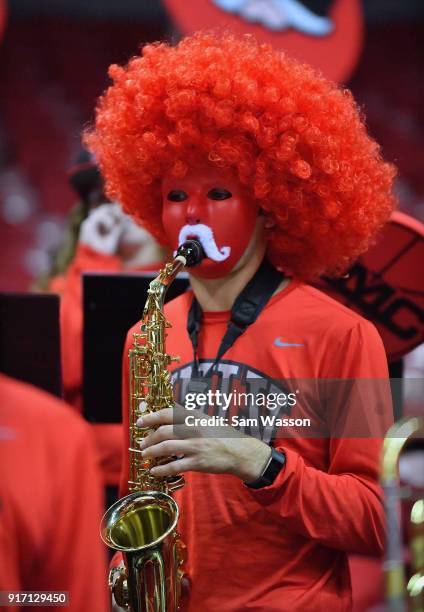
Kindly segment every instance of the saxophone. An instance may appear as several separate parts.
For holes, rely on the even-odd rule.
[[[179,513],[178,506],[170,494],[184,485],[184,478],[180,475],[167,478],[154,478],[149,471],[155,465],[168,462],[172,458],[152,459],[142,459],[139,447],[140,442],[150,431],[136,426],[137,419],[144,414],[173,406],[174,402],[170,374],[166,366],[179,359],[167,355],[165,346],[166,330],[170,325],[163,313],[164,299],[169,286],[184,266],[190,267],[200,262],[205,255],[199,242],[190,239],[178,249],[175,259],[166,265],[149,285],[147,301],[144,307],[140,333],[134,334],[133,348],[129,352],[130,368],[129,383],[129,494],[116,502],[106,511],[101,523],[101,536],[106,545],[123,553],[123,564],[111,570],[109,578],[109,585],[116,602],[121,607],[132,612],[174,612],[178,610],[184,561],[184,546],[176,529]]]
[[[420,417],[402,418],[390,428],[385,437],[382,456],[381,481],[385,495],[386,527],[387,535],[384,568],[387,610],[391,612],[422,612],[424,608],[424,500],[421,493],[416,500],[411,491],[405,490],[401,491],[399,485],[399,459],[407,443],[414,438],[424,438],[424,418]],[[402,527],[399,520],[399,507],[400,499],[414,499],[410,517],[409,542],[412,575],[406,583],[405,561],[402,540]]]

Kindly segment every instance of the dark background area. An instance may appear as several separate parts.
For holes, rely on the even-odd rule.
[[[25,17],[39,15],[64,15],[85,18],[103,18],[140,19],[155,18],[159,19],[166,18],[166,12],[160,0],[114,0],[63,0],[9,0],[11,16],[17,15]],[[367,22],[374,21],[380,22],[388,20],[410,18],[416,18],[424,15],[424,5],[422,0],[365,0],[362,5]]]

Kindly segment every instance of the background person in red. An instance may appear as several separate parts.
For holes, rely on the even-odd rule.
[[[38,590],[69,592],[69,605],[66,609],[75,612],[86,610],[105,612],[108,608],[106,585],[106,556],[98,535],[98,527],[101,515],[103,500],[91,436],[88,425],[66,405],[42,391],[0,374],[0,462],[1,466],[0,485],[0,591]],[[39,609],[51,609],[46,605]]]
[[[338,89],[307,67],[249,38],[239,39],[231,35],[198,34],[173,48],[163,44],[148,46],[124,68],[114,66],[109,70],[114,82],[99,103],[95,130],[86,138],[99,160],[111,196],[119,198],[125,210],[142,221],[157,238],[175,248],[182,240],[195,236],[202,244],[208,258],[189,272],[192,290],[166,306],[166,315],[173,325],[166,342],[169,353],[181,355],[181,364],[173,370],[178,399],[182,400],[193,372],[233,381],[243,389],[252,377],[271,380],[387,377],[387,366],[382,343],[372,324],[304,283],[320,273],[340,273],[365,249],[391,212],[393,168],[381,160],[378,145],[369,138],[349,92]],[[378,479],[380,440],[350,438],[349,417],[366,422],[375,417],[377,406],[369,402],[333,402],[332,407],[307,402],[298,403],[291,414],[322,422],[330,437],[312,438],[270,436],[274,448],[250,434],[218,439],[201,437],[175,438],[171,409],[143,417],[143,426],[161,426],[144,441],[145,457],[184,455],[179,460],[151,470],[157,476],[187,471],[187,484],[176,496],[181,506],[180,530],[188,548],[188,569],[192,584],[187,610],[349,610],[351,601],[347,552],[378,554],[383,546],[383,512]],[[250,281],[268,277],[277,281],[257,319],[214,361],[238,300]],[[186,331],[194,306],[200,316],[197,338]],[[382,429],[390,423],[390,406],[383,402]],[[127,491],[128,459],[125,455],[121,493]],[[128,426],[128,402],[124,394],[124,431]],[[128,366],[124,359],[124,389],[128,388]],[[268,262],[286,271],[283,279]]]
[[[104,182],[93,157],[86,151],[82,151],[73,167],[69,170],[69,180],[80,199],[69,215],[68,231],[61,248],[54,259],[50,273],[39,280],[37,288],[60,294],[61,359],[64,391],[64,399],[81,413],[83,406],[83,297],[82,277],[84,272],[106,272],[113,273],[158,270],[163,258],[163,250],[145,229],[136,224],[129,216],[124,214],[119,204],[108,199],[104,192]],[[121,468],[122,445],[121,425],[101,423],[92,425],[94,431],[103,481],[108,485],[117,485]]]
[[[163,251],[152,238],[147,231],[133,222],[131,218],[124,214],[119,204],[108,199],[104,192],[104,182],[93,156],[82,150],[75,164],[69,171],[69,181],[80,199],[69,215],[68,230],[61,248],[53,260],[50,272],[38,281],[37,288],[61,294],[61,316],[62,368],[65,400],[81,412],[83,403],[82,390],[82,355],[83,343],[82,276],[84,272],[111,272],[156,270],[162,262]]]

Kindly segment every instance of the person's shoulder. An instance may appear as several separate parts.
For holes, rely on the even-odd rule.
[[[314,337],[338,345],[350,342],[355,338],[381,345],[382,341],[375,325],[358,313],[337,301],[322,291],[308,284],[297,281],[293,281],[292,287],[286,298],[277,300],[274,320],[285,320],[287,325],[292,329],[296,328],[306,334],[309,338]]]
[[[33,430],[34,434],[49,431],[66,432],[66,438],[81,434],[87,430],[88,424],[69,406],[65,402],[41,389],[27,383],[10,378],[4,375],[0,375],[0,393],[2,400],[2,406],[3,416],[9,421],[15,421],[20,424],[24,423],[28,428]]]
[[[299,314],[312,312],[317,323],[321,321],[322,323],[347,329],[351,329],[358,326],[366,328],[374,326],[368,320],[355,311],[339,302],[322,291],[306,283],[298,283],[291,295]]]
[[[64,291],[66,283],[66,279],[65,275],[56,275],[50,281],[49,280],[48,291],[52,293],[56,293],[60,294]]]

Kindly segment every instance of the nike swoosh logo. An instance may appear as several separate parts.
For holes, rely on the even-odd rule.
[[[303,347],[304,345],[305,344],[295,343],[291,343],[282,341],[280,338],[276,338],[274,341],[274,345],[281,348],[290,347]]]

